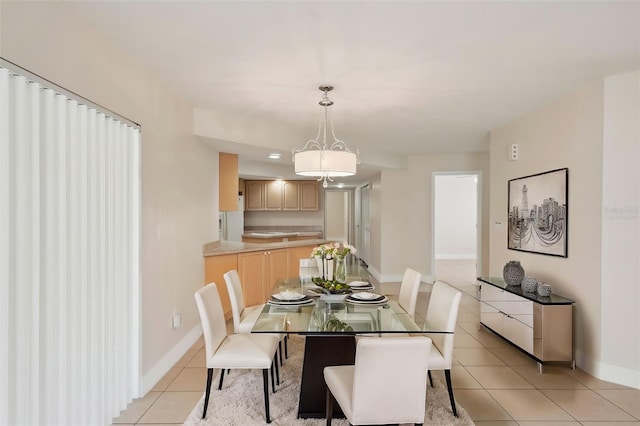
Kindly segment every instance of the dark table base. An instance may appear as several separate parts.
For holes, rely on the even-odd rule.
[[[325,366],[346,365],[353,365],[355,361],[355,335],[335,336],[307,335],[305,339],[305,346],[299,402],[298,418],[325,418],[326,396],[326,385],[324,381],[323,371]],[[344,417],[338,405],[334,404],[334,417]]]

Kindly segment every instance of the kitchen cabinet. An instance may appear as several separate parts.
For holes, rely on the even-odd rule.
[[[313,181],[301,181],[299,190],[300,194],[300,211],[319,211],[319,182],[315,180]]]
[[[245,211],[260,211],[264,210],[264,185],[263,181],[245,181]]]
[[[296,181],[282,181],[282,211],[296,211],[301,210],[300,199],[301,199],[300,192],[300,182]]]
[[[313,249],[317,245],[311,245],[305,246],[296,247],[288,249],[288,271],[287,276],[292,277],[298,277],[300,272],[299,269],[300,259],[306,259],[310,258],[311,253]]]
[[[263,183],[264,191],[264,206],[263,210],[268,211],[278,211],[282,210],[283,198],[283,181],[266,181]]]
[[[265,303],[269,296],[271,289],[279,278],[287,277],[289,272],[288,261],[288,249],[275,249],[255,252],[241,253],[237,255],[237,268],[243,287],[243,292],[246,306]]]
[[[238,155],[219,152],[219,210],[222,211],[234,211],[238,210],[237,198],[239,190],[238,167]]]
[[[299,277],[299,259],[308,258],[312,250],[317,244],[309,245],[230,253],[205,256],[205,277],[204,284],[215,282],[218,287],[226,319],[231,318],[231,306],[223,274],[233,269],[237,270],[242,281],[245,306],[265,303],[278,279]],[[316,240],[322,242],[325,240]]]
[[[318,188],[318,181],[245,181],[245,211],[316,211],[319,209]]]
[[[218,289],[226,320],[232,317],[231,304],[223,274],[230,270],[238,268],[238,258],[237,254],[228,254],[230,255],[209,256],[205,258],[205,285],[214,282]]]
[[[521,349],[538,361],[540,370],[544,361],[563,361],[575,363],[573,356],[572,331],[573,301],[557,295],[544,297],[522,291],[521,287],[508,286],[503,280],[496,278],[479,278],[481,286],[481,324]]]

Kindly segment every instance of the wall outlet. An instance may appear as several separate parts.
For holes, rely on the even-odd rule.
[[[510,147],[510,160],[514,161],[519,159],[519,155],[518,144],[512,144]]]
[[[182,314],[174,314],[172,318],[172,324],[173,328],[176,328],[181,326],[182,324]]]

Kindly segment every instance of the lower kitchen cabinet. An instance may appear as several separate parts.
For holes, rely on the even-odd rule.
[[[244,253],[237,254],[237,268],[243,287],[244,301],[247,306],[265,303],[269,296],[271,290],[277,279],[288,276],[288,249],[277,249]]]
[[[210,256],[205,258],[205,285],[214,282],[218,288],[226,320],[232,317],[230,300],[223,274],[230,270],[238,268],[238,256],[235,254],[230,254],[228,255]]]
[[[315,245],[311,245],[307,246],[303,246],[288,249],[288,270],[287,277],[298,277],[300,272],[299,268],[300,266],[300,259],[306,259],[310,258],[311,253]]]
[[[235,268],[238,272],[243,286],[243,294],[246,307],[247,306],[265,303],[278,279],[287,278],[296,278],[299,274],[299,260],[303,258],[309,258],[311,251],[317,245],[306,245],[279,249],[261,250],[229,254],[209,256],[205,256],[205,284],[215,282],[219,290],[226,320],[231,317],[231,306],[223,274]]]
[[[481,286],[481,324],[507,340],[527,353],[539,362],[539,368],[545,361],[564,361],[574,363],[572,337],[572,322],[574,301],[555,295],[544,297],[536,294],[523,292],[521,287],[509,286],[500,278],[479,278]]]

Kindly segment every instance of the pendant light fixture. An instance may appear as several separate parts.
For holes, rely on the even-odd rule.
[[[352,176],[356,174],[356,167],[359,162],[359,151],[351,152],[343,141],[335,137],[333,123],[328,109],[333,103],[326,94],[334,88],[330,85],[323,85],[318,88],[324,93],[322,99],[319,103],[323,108],[323,112],[315,139],[309,139],[302,149],[292,151],[293,162],[295,163],[295,173],[302,176],[317,177],[319,181],[323,181],[323,187],[327,187],[329,181],[336,177]],[[332,141],[326,140],[330,136]]]

